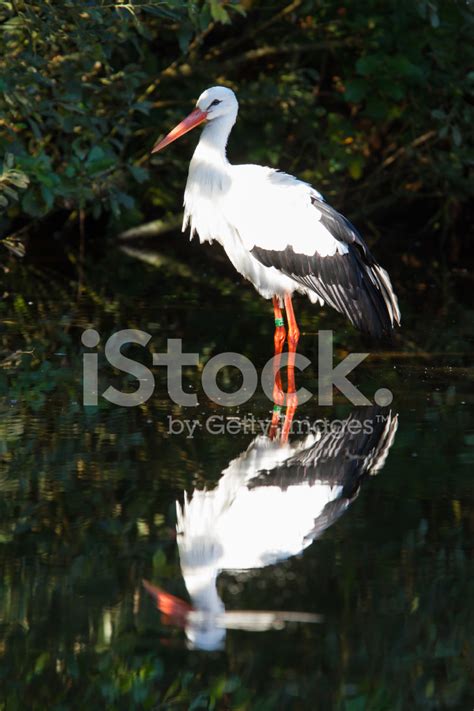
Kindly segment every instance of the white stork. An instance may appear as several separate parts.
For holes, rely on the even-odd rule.
[[[299,554],[337,520],[355,498],[365,475],[374,474],[382,468],[394,439],[398,422],[397,416],[380,417],[380,409],[373,406],[352,414],[337,427],[311,433],[301,440],[282,445],[265,436],[257,436],[243,453],[228,465],[214,490],[194,491],[191,499],[185,495],[184,505],[177,504],[177,537],[182,574],[193,605],[187,603],[144,580],[145,589],[155,598],[158,607],[173,623],[184,626],[191,646],[209,650],[222,647],[226,628],[260,630],[281,626],[287,621],[319,621],[319,616],[304,613],[240,611],[227,612],[217,590],[216,583],[220,571],[256,570]]]
[[[273,299],[275,318],[275,350],[280,354],[286,338],[281,308],[285,306],[288,323],[289,369],[292,364],[290,355],[296,351],[299,333],[292,305],[292,293],[297,292],[307,295],[313,303],[328,304],[347,317],[357,328],[377,338],[390,334],[395,324],[401,324],[398,303],[387,272],[377,263],[357,230],[347,219],[326,203],[321,194],[310,185],[276,169],[255,165],[231,165],[226,156],[227,140],[237,117],[238,103],[233,90],[218,85],[204,91],[198,99],[196,109],[152,148],[156,153],[198,125],[207,121],[191,161],[184,197],[183,231],[190,225],[192,237],[197,232],[201,243],[215,240],[221,244],[237,271],[252,283],[264,298]],[[291,387],[289,374],[288,392]]]

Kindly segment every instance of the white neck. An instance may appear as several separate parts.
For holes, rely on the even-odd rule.
[[[200,140],[193,156],[192,162],[204,162],[214,165],[218,165],[227,164],[226,149],[228,138],[236,119],[236,115],[228,114],[223,116],[216,118],[206,124],[202,132]]]
[[[182,569],[183,576],[187,590],[192,600],[193,606],[196,610],[204,612],[217,614],[224,611],[224,605],[218,594],[216,584],[218,571],[211,566],[195,570],[189,571]]]
[[[225,228],[224,222],[219,219],[219,211],[214,209],[216,198],[228,192],[231,186],[231,167],[226,156],[226,146],[229,135],[237,115],[237,107],[235,111],[209,121],[204,128],[201,137],[190,164],[184,199],[185,209],[183,223],[183,232],[190,223],[192,236],[197,231],[201,242],[216,240]]]

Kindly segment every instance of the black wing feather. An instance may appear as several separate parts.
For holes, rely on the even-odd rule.
[[[343,486],[343,496],[350,499],[358,490],[361,478],[375,467],[392,443],[391,433],[393,417],[388,409],[375,406],[359,408],[342,421],[340,427],[326,432],[310,447],[298,452],[270,471],[264,470],[257,472],[248,485],[250,489],[260,486],[276,486],[285,489],[289,486],[305,482],[312,485],[316,482]]]
[[[319,257],[315,246],[315,254],[311,256],[296,253],[291,245],[282,250],[270,250],[255,246],[251,251],[252,255],[266,267],[275,267],[304,286],[312,290],[327,303],[348,318],[355,327],[378,338],[391,333],[394,321],[399,324],[399,314],[397,301],[388,277],[377,263],[360,235],[352,224],[343,216],[326,203],[316,198],[312,198],[313,205],[321,212],[321,222],[335,239],[348,246],[348,252],[344,254],[336,253],[332,256]]]

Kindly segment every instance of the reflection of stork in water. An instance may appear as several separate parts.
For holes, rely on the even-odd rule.
[[[382,416],[380,408],[364,408],[339,422],[339,427],[311,433],[302,440],[281,445],[265,436],[257,436],[246,450],[225,469],[215,489],[193,492],[192,499],[186,496],[182,506],[177,503],[177,522],[178,544],[183,577],[192,602],[192,606],[145,582],[145,587],[156,599],[158,608],[174,622],[185,626],[190,646],[210,650],[222,647],[226,628],[265,629],[282,626],[288,620],[315,621],[318,616],[280,612],[226,612],[215,585],[220,571],[239,571],[261,568],[299,554],[339,518],[356,496],[365,475],[376,473],[383,466],[397,429],[397,417],[390,414]]]

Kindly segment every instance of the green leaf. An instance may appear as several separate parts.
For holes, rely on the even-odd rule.
[[[105,153],[103,149],[99,146],[94,146],[89,152],[87,157],[86,164],[92,164],[103,159],[105,157]]]
[[[431,26],[435,29],[439,27],[440,23],[439,16],[436,7],[431,3],[429,3],[429,13]]]
[[[43,214],[43,210],[42,206],[35,189],[30,189],[23,197],[21,202],[22,208],[27,214],[33,217],[38,217]]]
[[[230,22],[230,18],[228,13],[223,6],[220,0],[210,0],[210,7],[211,15],[214,21],[220,22],[224,24],[228,24]]]
[[[462,143],[462,135],[460,130],[458,126],[454,125],[452,128],[452,135],[453,141],[456,147],[459,147]]]
[[[421,68],[412,62],[406,57],[402,55],[395,56],[386,58],[386,64],[390,73],[397,77],[405,77],[415,81],[419,81],[423,79],[423,72]]]
[[[18,188],[24,189],[28,186],[30,181],[28,176],[24,173],[14,170],[8,170],[8,182]]]
[[[244,17],[246,16],[246,11],[244,7],[239,3],[237,3],[232,5],[232,9],[239,14]]]
[[[93,205],[92,208],[92,215],[95,220],[96,220],[101,216],[102,212],[102,206],[100,201],[96,200]]]
[[[344,94],[345,99],[350,102],[355,103],[360,103],[366,96],[368,92],[369,86],[366,80],[362,79],[354,79],[347,82]]]
[[[89,152],[85,162],[85,166],[89,174],[94,175],[98,173],[103,172],[114,166],[116,162],[115,156],[109,151],[104,150],[101,146],[94,146]]]
[[[344,711],[366,711],[367,707],[367,696],[358,696],[349,700],[345,700],[344,705]]]
[[[194,28],[190,22],[185,22],[180,28],[178,35],[178,42],[181,51],[184,55],[187,51],[189,44],[194,33]]]
[[[356,71],[360,74],[364,76],[368,76],[372,75],[378,71],[380,67],[381,61],[380,55],[366,55],[366,56],[359,58],[356,63]]]
[[[194,711],[197,709],[208,709],[209,707],[208,701],[209,701],[208,695],[204,693],[200,693],[199,695],[195,697],[189,707],[189,711]]]
[[[87,154],[87,148],[83,144],[83,140],[80,138],[76,138],[72,143],[72,148],[73,152],[80,160],[84,160]]]
[[[388,107],[386,103],[381,99],[375,96],[370,96],[367,101],[365,113],[376,121],[384,119],[387,114]]]
[[[40,186],[40,191],[44,201],[48,210],[53,206],[54,202],[54,194],[50,188],[43,184],[41,185]]]
[[[387,95],[395,101],[399,101],[403,99],[405,95],[405,91],[402,85],[396,83],[392,83],[387,86],[386,91]]]
[[[158,577],[166,568],[167,561],[166,556],[164,552],[161,548],[158,548],[153,557],[153,568],[154,572]]]
[[[152,102],[146,101],[140,101],[142,102],[137,102],[131,107],[134,109],[145,115],[149,115],[150,112],[153,106]]]
[[[34,670],[34,673],[37,675],[41,674],[48,663],[50,659],[50,653],[48,652],[43,652],[37,659]]]
[[[117,191],[116,193],[116,197],[119,203],[123,205],[126,209],[133,209],[135,205],[135,201],[133,197],[123,192]]]
[[[144,182],[149,178],[149,174],[147,170],[139,166],[129,165],[128,168],[130,172],[136,181],[140,184]]]
[[[9,186],[4,184],[0,186],[0,187],[0,188],[4,195],[9,199],[14,201],[18,200],[18,193],[13,189]]]
[[[121,211],[120,212],[120,207],[116,197],[114,195],[110,195],[109,199],[110,203],[110,206],[113,214],[116,218],[120,217]]]
[[[357,180],[361,178],[363,172],[363,168],[364,162],[361,156],[355,156],[349,164],[349,173],[354,180]]]

